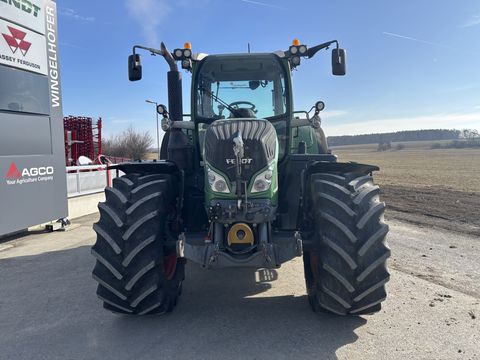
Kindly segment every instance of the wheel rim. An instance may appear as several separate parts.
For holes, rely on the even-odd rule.
[[[175,253],[173,253],[169,255],[164,257],[164,273],[167,280],[171,280],[175,274],[177,262],[177,257]]]

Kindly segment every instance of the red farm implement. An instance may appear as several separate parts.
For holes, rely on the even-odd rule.
[[[102,153],[102,119],[100,118],[96,121],[89,117],[73,116],[64,117],[64,128],[65,146],[66,166],[72,166],[79,165],[78,160],[81,155],[92,160],[92,162],[98,162],[98,158]]]

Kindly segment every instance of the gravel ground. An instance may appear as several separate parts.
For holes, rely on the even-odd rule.
[[[392,249],[391,280],[388,285],[389,296],[381,312],[372,316],[342,317],[312,313],[306,300],[301,259],[296,259],[275,270],[232,269],[208,271],[189,264],[181,302],[174,312],[165,316],[136,317],[118,316],[103,310],[95,295],[95,282],[90,278],[94,261],[88,250],[95,240],[91,226],[97,215],[77,219],[69,231],[49,234],[35,234],[0,244],[0,359],[148,359],[153,358],[246,359],[304,359],[480,359],[480,270],[478,264],[480,252],[480,238],[467,235],[460,235],[391,220],[390,245]]]

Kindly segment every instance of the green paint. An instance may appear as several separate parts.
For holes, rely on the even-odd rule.
[[[277,162],[278,158],[277,156],[273,162],[269,165],[253,175],[247,185],[247,195],[249,199],[271,199],[272,203],[276,206],[278,195],[278,171]],[[233,189],[233,185],[226,174],[210,165],[206,162],[206,166],[220,175],[224,177],[231,192],[227,194],[213,191],[210,186],[206,169],[204,170],[205,182],[205,196],[206,204],[209,204],[211,200],[215,199],[230,200],[237,200],[238,198],[236,193]],[[255,178],[261,173],[267,170],[272,165],[274,166],[271,185],[269,189],[265,191],[256,193],[251,192]]]

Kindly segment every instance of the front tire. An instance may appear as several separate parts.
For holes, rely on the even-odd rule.
[[[385,242],[389,227],[383,221],[385,204],[379,201],[379,187],[374,185],[371,175],[355,174],[342,174],[320,173],[312,175],[309,188],[310,194],[309,215],[314,231],[312,237],[314,247],[304,253],[304,270],[309,301],[314,311],[326,311],[340,315],[355,314],[367,314],[379,311],[386,296],[385,285],[389,279],[386,262],[391,253]]]
[[[171,175],[155,174],[144,175],[136,174],[130,174],[113,179],[113,186],[105,189],[106,201],[99,204],[100,220],[93,227],[97,235],[97,240],[91,251],[96,259],[96,263],[92,276],[98,282],[97,295],[103,302],[105,308],[116,313],[137,314],[155,314],[169,312],[175,307],[181,290],[181,285],[184,278],[184,259],[177,259],[172,226],[178,188]]]

